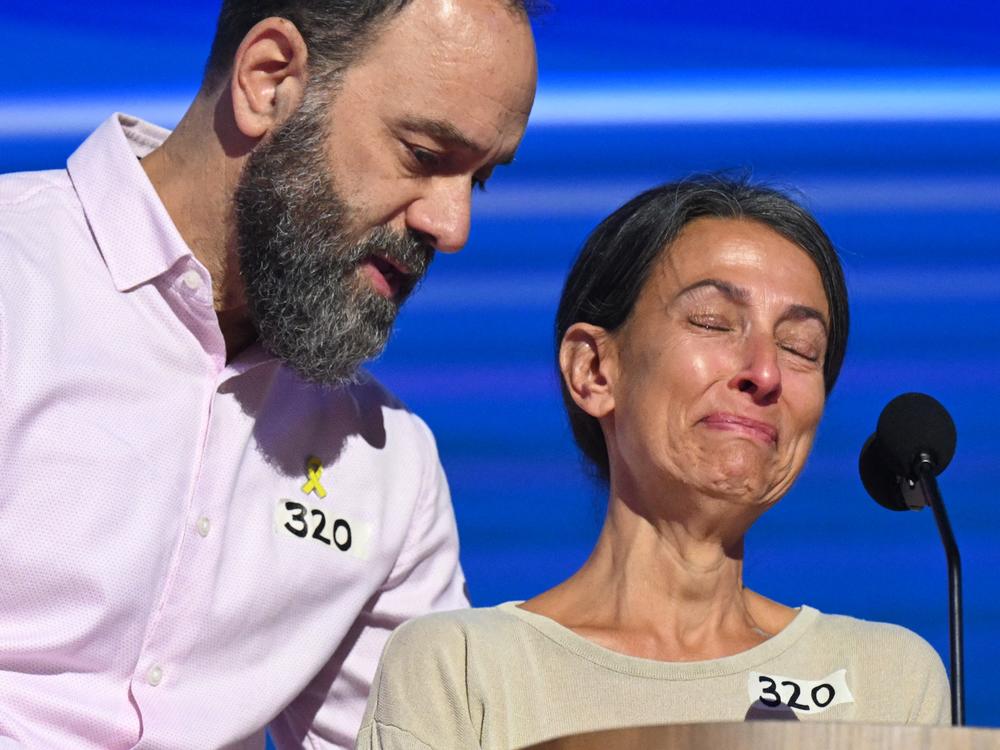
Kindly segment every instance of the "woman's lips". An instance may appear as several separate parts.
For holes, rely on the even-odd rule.
[[[773,446],[777,444],[778,436],[777,429],[766,423],[739,415],[724,413],[716,413],[708,415],[700,421],[711,429],[738,432],[749,436],[763,443]]]

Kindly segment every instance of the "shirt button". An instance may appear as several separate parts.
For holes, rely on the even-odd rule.
[[[147,672],[146,677],[147,683],[151,686],[156,687],[161,683],[163,676],[163,671],[159,665],[153,665]]]
[[[209,518],[202,516],[204,517],[199,518],[196,524],[196,528],[199,535],[206,538],[209,533],[211,526]]]
[[[191,269],[182,274],[181,279],[184,285],[191,291],[196,291],[202,287],[202,280],[200,275],[195,269]]]

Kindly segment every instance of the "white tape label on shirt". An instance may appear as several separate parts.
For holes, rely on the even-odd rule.
[[[320,508],[289,499],[280,499],[275,507],[274,522],[274,531],[278,534],[285,534],[322,544],[334,551],[344,552],[365,561],[369,556],[372,527],[370,523],[349,519]]]
[[[801,713],[818,714],[824,712],[833,706],[845,703],[853,703],[854,699],[847,684],[846,669],[841,669],[819,680],[808,680],[755,672],[750,672],[748,679],[748,692],[751,704],[769,708],[777,709],[783,706]]]

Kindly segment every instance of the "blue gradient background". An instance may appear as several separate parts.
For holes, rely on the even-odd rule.
[[[388,352],[372,369],[432,425],[451,481],[472,597],[478,606],[527,597],[562,580],[584,560],[600,527],[603,491],[586,479],[562,415],[552,364],[551,325],[562,279],[587,231],[618,204],[645,187],[695,171],[731,167],[800,191],[841,250],[852,296],[853,330],[845,369],[829,403],[813,454],[797,486],[749,533],[745,578],[750,586],[785,603],[903,624],[927,638],[948,661],[945,562],[931,513],[891,514],[868,500],[856,476],[856,455],[883,405],[900,391],[919,390],[933,394],[952,411],[960,441],[953,465],[940,479],[965,562],[968,723],[1000,726],[1000,699],[995,642],[1000,638],[1000,509],[995,500],[1000,353],[1000,46],[996,42],[1000,11],[994,2],[876,2],[817,5],[800,1],[626,4],[565,0],[536,22],[542,89],[516,165],[499,171],[485,195],[476,197],[472,241],[459,256],[438,258],[425,287],[403,313]],[[6,72],[0,87],[0,171],[58,167],[93,125],[117,108],[172,126],[197,87],[214,26],[215,5],[187,0],[144,4],[6,0],[0,32]]]

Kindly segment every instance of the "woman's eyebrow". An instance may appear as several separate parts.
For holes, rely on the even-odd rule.
[[[790,306],[782,316],[778,323],[788,320],[806,320],[813,319],[820,323],[823,328],[825,334],[829,336],[828,324],[825,316],[818,310],[812,307],[805,305],[795,304]]]
[[[733,303],[744,305],[750,305],[751,295],[747,289],[719,279],[709,278],[692,283],[678,292],[674,299],[678,299],[699,289],[710,288],[717,290]],[[824,332],[828,335],[828,325],[826,317],[817,309],[807,305],[793,304],[784,312],[779,321],[814,319],[822,325]]]
[[[675,296],[675,300],[696,290],[707,287],[713,288],[720,292],[732,302],[743,305],[749,305],[751,298],[751,294],[747,289],[729,283],[719,279],[710,278],[698,281],[691,284],[679,291]]]

